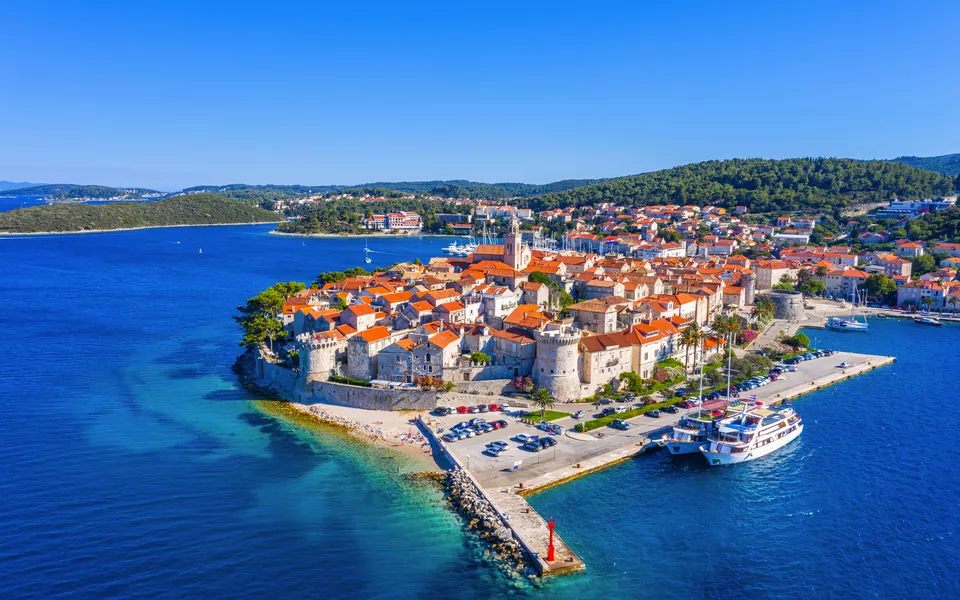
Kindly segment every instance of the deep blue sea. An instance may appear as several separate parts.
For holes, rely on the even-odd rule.
[[[960,477],[960,448],[952,435],[960,429],[957,364],[960,326],[926,328],[910,323],[872,321],[869,335],[810,332],[818,346],[897,355],[898,363],[795,401],[807,424],[802,438],[776,455],[745,465],[710,470],[696,460],[675,461],[663,454],[647,455],[530,498],[535,507],[558,520],[558,530],[589,564],[587,573],[534,585],[499,575],[435,490],[396,475],[402,460],[332,432],[301,429],[263,415],[229,369],[239,351],[232,315],[238,303],[278,280],[311,280],[318,272],[358,265],[364,240],[307,240],[267,235],[272,226],[163,229],[69,236],[0,239],[0,598],[631,598],[954,598],[960,596]],[[447,239],[370,240],[375,265],[438,254]]]

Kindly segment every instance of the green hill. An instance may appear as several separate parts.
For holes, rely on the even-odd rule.
[[[163,226],[274,222],[282,220],[278,215],[236,200],[209,193],[201,193],[146,202],[123,202],[95,205],[81,203],[44,205],[0,213],[0,233],[77,232]]]
[[[752,212],[771,212],[831,209],[857,203],[885,201],[892,196],[908,199],[945,195],[953,188],[951,179],[932,172],[893,162],[827,158],[782,160],[742,159],[702,162],[644,174],[612,179],[601,183],[534,197],[518,203],[540,210],[558,207],[591,205],[606,202],[628,205],[684,204],[720,206],[729,209],[742,205]]]
[[[139,199],[149,195],[161,194],[159,191],[141,188],[117,188],[105,186],[91,185],[61,184],[47,184],[28,187],[4,190],[4,195],[19,196],[42,196],[49,200],[60,201],[87,199]]]
[[[517,197],[527,197],[566,190],[603,181],[599,179],[572,179],[543,184],[509,183],[485,183],[462,180],[442,180],[411,182],[375,182],[356,185],[327,185],[315,186],[293,185],[261,185],[231,184],[219,186],[197,186],[184,189],[184,193],[211,192],[234,198],[261,203],[286,198],[316,194],[343,193],[359,193],[389,197],[398,197],[404,194],[450,197],[466,197],[484,199],[497,199]]]
[[[929,157],[905,156],[898,157],[890,161],[904,164],[918,168],[933,171],[945,175],[960,176],[960,153]]]

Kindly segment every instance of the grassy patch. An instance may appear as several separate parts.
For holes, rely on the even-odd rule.
[[[547,410],[544,414],[543,420],[548,421],[556,420],[570,416],[570,413]],[[538,410],[524,413],[521,418],[524,419],[530,419],[539,422],[541,419],[541,412]]]
[[[657,362],[656,366],[663,368],[683,368],[684,366],[682,362],[676,359],[672,358],[668,358]]]
[[[654,409],[661,409],[667,406],[674,405],[681,401],[681,398],[675,397],[666,401],[652,404],[639,408],[629,410],[623,413],[608,416],[595,419],[579,424],[575,427],[576,431],[585,432],[609,425],[615,420],[621,419],[625,420],[642,415]]]

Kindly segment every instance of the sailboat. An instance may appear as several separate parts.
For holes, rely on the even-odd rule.
[[[369,256],[370,251],[365,240],[365,246],[364,250],[365,254],[364,263],[368,264],[372,262],[372,260]]]
[[[831,317],[826,324],[828,328],[839,331],[864,332],[868,332],[868,325],[865,316],[862,322],[857,320],[855,314],[855,309],[858,298],[857,290],[851,291],[851,313],[849,318],[837,317]]]

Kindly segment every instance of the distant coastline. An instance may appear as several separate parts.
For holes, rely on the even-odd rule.
[[[281,221],[275,222],[247,222],[225,223],[199,224],[164,225],[146,226],[127,228],[105,229],[98,229],[67,231],[33,232],[8,232],[0,231],[0,236],[11,237],[42,236],[49,235],[74,235],[85,234],[106,233],[126,231],[133,231],[149,229],[193,227],[211,227],[228,226],[251,225],[275,225]]]
[[[465,238],[469,236],[459,236],[440,233],[395,234],[372,231],[368,233],[360,234],[315,233],[291,233],[274,230],[269,232],[272,235],[298,237],[325,238],[364,238],[371,237],[399,239],[421,237],[436,237]]]

